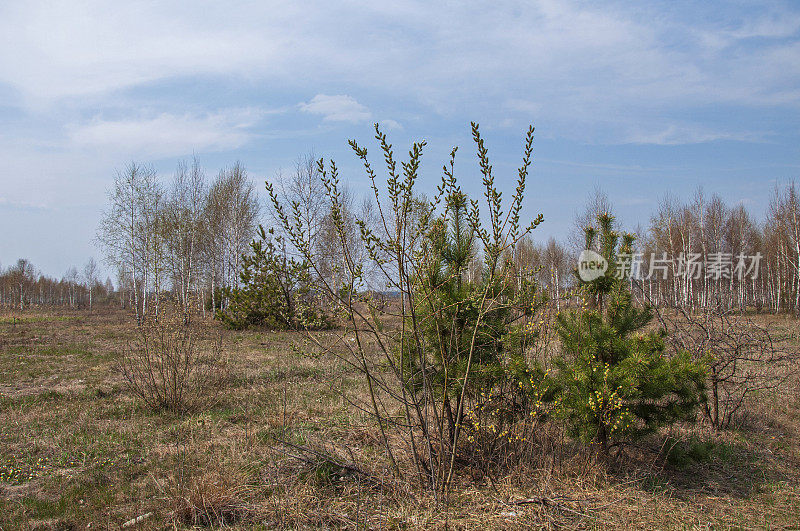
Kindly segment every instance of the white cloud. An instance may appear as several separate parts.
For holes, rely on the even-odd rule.
[[[101,94],[164,79],[195,74],[221,74],[244,72],[256,62],[268,63],[281,52],[281,38],[264,38],[251,31],[237,32],[235,24],[219,23],[224,19],[211,10],[178,5],[107,3],[96,1],[34,2],[6,3],[0,10],[0,81],[16,87],[28,100],[49,102],[60,98]]]
[[[385,130],[389,131],[394,130],[404,130],[402,124],[392,119],[384,119],[379,122],[380,126]]]
[[[68,127],[70,139],[76,146],[109,149],[129,155],[143,155],[150,158],[184,155],[196,151],[219,151],[238,148],[247,143],[253,137],[249,129],[256,121],[259,115],[258,111],[247,109],[235,109],[206,115],[179,115],[166,113],[151,117],[116,120],[106,120],[97,118],[86,124],[72,125]]]
[[[365,106],[360,104],[352,97],[345,95],[332,95],[318,94],[308,102],[299,104],[299,109],[303,112],[313,114],[322,115],[324,121],[335,121],[357,123],[371,119],[371,113]]]
[[[755,142],[763,142],[766,135],[762,133],[752,132],[725,132],[694,125],[683,125],[673,124],[660,129],[646,130],[639,129],[627,135],[624,142],[636,144],[672,145],[695,144],[724,140]]]
[[[671,10],[655,3],[609,3],[599,7],[590,3],[564,0],[506,1],[454,5],[405,1],[388,4],[275,3],[205,2],[104,3],[98,0],[46,1],[7,2],[0,6],[0,83],[14,88],[20,99],[33,108],[57,105],[67,99],[77,108],[101,107],[117,94],[147,86],[149,98],[159,98],[165,81],[201,79],[271,91],[275,86],[286,92],[319,94],[298,108],[329,121],[360,122],[399,109],[368,109],[355,100],[381,101],[418,114],[469,115],[496,113],[498,108],[548,123],[547,134],[588,141],[627,142],[629,134],[606,127],[611,121],[648,122],[651,129],[666,122],[671,111],[710,105],[800,107],[800,13],[789,5],[768,8],[738,5],[694,15],[695,10]],[[721,128],[719,135],[741,133]]]
[[[49,208],[46,204],[40,202],[20,201],[12,200],[5,198],[7,197],[0,196],[0,207],[6,207],[24,209],[35,209],[39,210]]]

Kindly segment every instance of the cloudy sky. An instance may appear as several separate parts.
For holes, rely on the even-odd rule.
[[[477,170],[468,122],[480,121],[500,182],[512,189],[527,124],[536,125],[534,164],[526,207],[531,218],[541,211],[545,218],[538,237],[565,236],[577,211],[595,186],[608,192],[626,226],[644,222],[666,191],[688,198],[699,185],[732,203],[744,202],[757,217],[764,213],[772,187],[800,177],[800,6],[795,2],[574,2],[570,1],[482,2],[166,2],[10,1],[0,3],[0,267],[26,256],[47,274],[61,276],[68,267],[101,255],[91,242],[114,172],[133,160],[153,165],[167,179],[179,160],[196,155],[210,175],[240,159],[257,183],[270,179],[305,152],[334,158],[356,192],[365,180],[345,141],[352,137],[370,146],[372,123],[379,121],[401,153],[412,140],[428,140],[422,171],[431,190],[451,146],[460,145],[457,172],[466,191],[478,192]]]

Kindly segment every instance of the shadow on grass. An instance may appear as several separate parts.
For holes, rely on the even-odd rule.
[[[629,451],[627,457],[611,466],[611,473],[621,482],[630,482],[632,460],[641,480],[639,484],[644,490],[655,493],[667,493],[679,499],[690,499],[698,494],[741,499],[749,499],[763,491],[765,486],[797,480],[785,466],[786,462],[767,445],[757,443],[763,435],[746,432],[710,433],[689,436],[680,440],[670,437],[651,442],[650,448],[645,451]]]

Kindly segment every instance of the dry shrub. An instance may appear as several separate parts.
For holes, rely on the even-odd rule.
[[[696,359],[704,360],[708,365],[708,396],[703,408],[704,415],[715,428],[724,429],[729,427],[737,414],[746,413],[743,409],[749,399],[756,397],[765,392],[774,392],[781,389],[800,369],[800,356],[792,334],[768,324],[760,325],[751,319],[724,312],[709,310],[693,313],[677,307],[672,311],[659,313],[659,318],[674,351],[687,351]]]
[[[137,329],[137,335],[124,352],[119,364],[119,368],[131,392],[142,400],[154,411],[167,411],[182,413],[208,407],[216,398],[216,388],[226,379],[227,365],[222,358],[221,337],[209,341],[199,337],[197,326],[192,319],[193,310],[187,310],[175,302],[163,302],[156,317],[146,316]]]
[[[213,479],[207,476],[202,476],[192,480],[190,484],[180,489],[173,494],[173,502],[175,506],[173,513],[175,520],[185,525],[210,527],[231,525],[245,521],[251,518],[254,514],[252,508],[242,500],[246,494],[246,487],[233,487],[218,479]]]

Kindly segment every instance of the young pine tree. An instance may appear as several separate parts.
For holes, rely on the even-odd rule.
[[[598,444],[602,453],[607,454],[611,445],[640,437],[679,420],[691,418],[703,397],[705,369],[702,363],[692,360],[688,353],[667,357],[662,331],[644,331],[652,317],[651,308],[634,305],[626,280],[617,275],[620,254],[631,253],[634,236],[626,233],[622,238],[613,228],[613,217],[606,214],[598,217],[599,231],[591,227],[586,229],[587,247],[591,249],[598,237],[599,249],[609,265],[604,275],[590,282],[578,281],[589,302],[586,308],[559,315],[556,324],[564,355],[557,363],[558,373],[556,378],[561,389],[558,410],[567,423],[572,435]]]
[[[259,239],[251,241],[251,253],[242,257],[242,271],[240,275],[240,286],[232,289],[226,288],[226,294],[230,301],[229,307],[217,315],[228,328],[243,329],[251,326],[261,326],[281,329],[320,328],[326,326],[327,318],[316,303],[311,287],[311,277],[307,263],[288,256],[281,238],[273,238],[271,228],[268,236],[263,227],[259,227]]]
[[[517,401],[532,384],[541,380],[543,373],[538,367],[528,365],[524,356],[526,335],[523,329],[527,318],[537,311],[545,301],[532,279],[519,277],[509,264],[504,264],[502,273],[492,275],[485,273],[470,280],[468,273],[469,266],[476,258],[478,241],[473,222],[469,219],[467,196],[451,182],[450,189],[445,198],[445,215],[431,220],[418,254],[420,273],[413,303],[423,340],[430,352],[430,364],[424,374],[416,357],[410,351],[404,351],[402,358],[406,374],[410,375],[407,384],[417,390],[423,388],[425,376],[441,401],[441,412],[450,444],[455,442],[456,429],[463,421],[468,409],[458,409],[458,399],[464,392],[468,403],[472,404],[481,394],[485,401],[502,387],[509,388],[516,394],[507,398]]]

